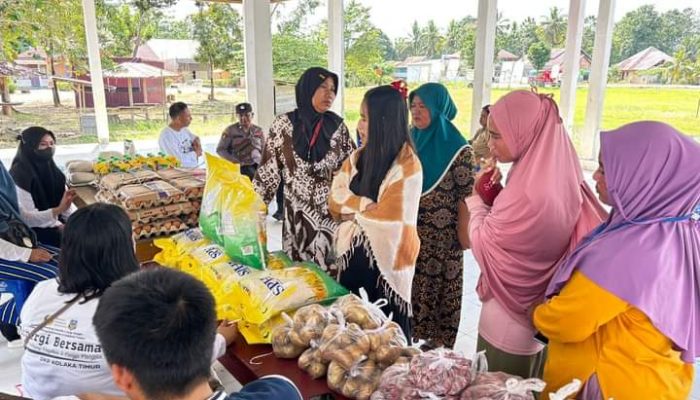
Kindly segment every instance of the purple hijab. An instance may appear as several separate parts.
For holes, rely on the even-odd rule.
[[[645,313],[655,326],[674,343],[684,361],[692,363],[700,354],[700,144],[665,123],[645,121],[628,124],[616,130],[601,133],[601,155],[608,191],[614,209],[607,221],[584,239],[552,279],[547,290],[547,298],[560,291],[576,269],[603,288]]]

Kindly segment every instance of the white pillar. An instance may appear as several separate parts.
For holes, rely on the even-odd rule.
[[[569,4],[567,38],[563,68],[563,79],[560,91],[560,103],[559,108],[566,128],[571,136],[572,133],[574,116],[575,112],[576,98],[576,92],[578,79],[583,29],[584,22],[585,0],[570,0]]]
[[[497,13],[497,0],[479,0],[477,26],[477,30],[472,101],[471,127],[468,136],[471,136],[479,127],[479,119],[482,107],[490,102],[493,73],[493,67]]]
[[[270,0],[243,0],[243,6],[245,49],[245,68],[247,99],[251,104],[257,117],[257,124],[265,130],[269,129],[274,117],[274,89],[272,59],[272,43],[270,11]]]
[[[92,91],[98,141],[99,144],[109,144],[109,130],[106,106],[105,94],[100,55],[100,48],[97,34],[95,4],[94,0],[82,0],[87,46],[91,80],[92,84]]]
[[[330,70],[338,75],[339,79],[336,99],[333,104],[332,110],[342,116],[344,111],[344,87],[345,83],[344,72],[344,20],[343,16],[344,10],[344,0],[328,0],[328,66]]]
[[[613,23],[615,0],[600,0],[598,15],[589,86],[584,127],[581,143],[581,158],[589,160],[597,160],[599,141],[598,137],[603,110],[604,100],[613,34]]]

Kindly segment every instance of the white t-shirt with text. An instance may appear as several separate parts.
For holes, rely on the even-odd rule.
[[[93,299],[85,303],[76,302],[48,325],[36,333],[29,341],[22,358],[22,382],[26,397],[40,400],[89,392],[96,392],[118,396],[124,395],[113,382],[110,369],[103,355],[101,346],[93,326],[92,319],[100,299]],[[52,279],[38,283],[22,308],[20,332],[22,340],[47,317],[53,314],[76,295],[58,293],[58,280]]]
[[[22,358],[22,382],[26,397],[38,400],[47,399],[63,396],[73,396],[83,393],[99,393],[118,396],[126,396],[123,392],[117,388],[112,379],[111,371],[105,358],[92,321],[100,299],[93,299],[85,303],[77,302],[66,310],[51,323],[37,332],[28,343]],[[20,333],[22,340],[47,317],[59,310],[65,303],[73,298],[74,294],[63,294],[58,291],[58,280],[52,279],[38,283],[23,306],[20,316]],[[226,340],[221,334],[217,334],[213,346],[212,363],[226,352]]]

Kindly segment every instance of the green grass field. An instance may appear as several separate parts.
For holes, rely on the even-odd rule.
[[[613,129],[629,122],[647,119],[663,121],[672,125],[686,134],[700,138],[700,118],[695,116],[700,98],[700,87],[691,89],[663,88],[608,87],[604,102],[603,129]],[[14,131],[30,125],[39,125],[49,127],[58,134],[60,144],[95,143],[97,139],[94,135],[83,135],[79,133],[77,109],[70,106],[55,108],[49,105],[36,105],[25,109],[23,113],[17,113],[9,120],[0,120],[0,128],[8,126],[14,129],[7,133],[0,134],[0,147],[16,147]],[[190,103],[193,114],[192,131],[201,136],[218,136],[226,126],[232,122],[233,105],[245,99],[244,91],[217,91],[217,101],[206,101],[207,91],[178,94],[176,99]],[[141,119],[132,122],[127,114],[120,122],[110,122],[111,140],[120,141],[127,139],[155,139],[165,124],[162,110],[153,110],[149,121]],[[463,84],[447,84],[459,110],[455,123],[465,136],[471,136],[469,129],[471,113],[472,90]],[[362,97],[368,88],[348,88],[345,92],[345,118],[350,131],[354,133],[359,117],[359,108]],[[582,87],[578,89],[574,125],[574,143],[579,142],[578,132],[583,126],[588,90]],[[509,91],[504,89],[493,89],[491,99],[492,103]],[[559,89],[540,89],[539,91],[553,93],[558,101]]]
[[[700,87],[693,89],[617,87],[608,87],[605,94],[602,126],[603,130],[615,128],[630,122],[642,120],[657,120],[668,123],[686,134],[700,138],[700,118],[696,117],[696,112],[700,98]],[[447,84],[448,88],[459,110],[456,120],[456,125],[467,137],[470,125],[472,98],[472,89],[468,88],[462,84]],[[347,124],[351,131],[354,131],[359,117],[359,106],[365,91],[369,88],[351,88],[346,90],[345,109]],[[587,88],[578,88],[574,121],[574,134],[583,127],[588,92]],[[503,89],[493,89],[491,97],[492,103],[510,91]],[[553,93],[556,100],[559,101],[559,88],[554,88],[539,89],[541,93]]]

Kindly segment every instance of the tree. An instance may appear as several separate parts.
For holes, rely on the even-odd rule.
[[[421,53],[429,58],[433,58],[441,55],[445,38],[441,34],[434,21],[430,20],[422,32],[421,37]]]
[[[132,57],[136,57],[137,51],[142,43],[144,36],[144,26],[155,17],[157,19],[160,10],[174,5],[178,0],[132,0],[132,4],[137,11],[137,16],[133,39],[133,50]]]
[[[211,87],[210,100],[214,100],[214,68],[229,69],[236,66],[240,68],[243,62],[243,56],[241,22],[241,18],[237,11],[229,4],[212,4],[206,7],[200,6],[200,12],[191,17],[194,37],[199,41],[199,46],[195,60],[208,64]]]
[[[149,12],[141,15],[138,10],[128,4],[113,4],[105,3],[102,11],[99,25],[103,27],[101,38],[102,50],[111,56],[122,57],[135,57],[138,47],[142,41],[148,40],[154,36],[158,29],[158,25],[161,15],[155,12]],[[135,47],[137,40],[139,45]]]
[[[82,6],[79,0],[23,0],[14,6],[16,10],[23,14],[22,20],[23,24],[27,24],[31,29],[26,30],[24,38],[27,44],[45,51],[48,58],[49,74],[56,75],[55,60],[60,55],[64,62],[68,61],[75,70],[86,70],[85,61],[87,57],[85,35],[82,16]],[[53,102],[55,106],[61,105],[57,86],[53,85]]]
[[[370,19],[370,7],[361,5],[357,0],[351,0],[347,5],[344,15],[345,29],[346,72],[347,82],[349,86],[363,85],[373,82],[375,78],[374,66],[383,64],[387,53],[386,42],[390,42],[380,30],[373,25]]]
[[[0,0],[0,38],[2,47],[0,53],[0,62],[5,61],[13,61],[19,53],[25,38],[30,35],[37,27],[30,22],[29,16],[30,14],[27,7],[18,7],[14,0]]]
[[[350,0],[344,11],[344,38],[345,52],[349,51],[350,49],[358,39],[372,29],[376,29],[370,20],[370,7],[363,6],[356,0]]]
[[[504,17],[503,13],[499,11],[498,13],[497,11],[496,28],[496,34],[504,34],[510,27],[510,20]]]
[[[686,49],[688,53],[690,58],[695,59],[700,59],[700,34],[696,34],[689,37],[685,37],[680,45]]]
[[[528,17],[520,24],[519,35],[519,42],[516,54],[522,55],[526,54],[531,45],[543,40],[543,30],[538,25],[534,18]]]
[[[422,31],[418,22],[414,20],[411,28],[411,32],[409,36],[409,40],[411,44],[411,48],[410,55],[413,56],[421,55],[420,53],[424,47],[422,43],[423,38]]]
[[[693,9],[688,8],[682,11],[676,9],[670,10],[660,16],[661,29],[659,33],[659,41],[657,47],[661,50],[670,54],[678,50],[684,38],[700,34],[700,18]]]
[[[363,34],[363,35],[356,39],[353,45],[346,54],[346,72],[347,82],[349,86],[359,86],[369,84],[373,82],[375,78],[374,66],[383,63],[382,50],[379,41],[380,31],[374,27]]]
[[[595,39],[597,21],[595,16],[587,16],[584,21],[584,25],[582,39],[582,43],[581,47],[583,52],[589,55],[591,55],[593,51]]]
[[[310,67],[327,64],[327,48],[324,41],[308,36],[301,36],[278,33],[273,35],[272,41],[273,59],[273,71],[275,79],[286,82],[296,82],[303,72]]]
[[[275,80],[290,82],[296,82],[301,74],[311,66],[327,65],[327,24],[323,23],[318,26],[315,31],[307,32],[302,28],[308,18],[320,4],[320,0],[300,0],[295,8],[290,12],[282,13],[277,11],[279,21],[277,24],[278,32],[274,33],[272,38],[273,64],[273,73]]]
[[[192,39],[192,34],[190,26],[187,22],[183,20],[179,21],[161,20],[153,37],[164,39],[178,39],[183,40]]]
[[[528,50],[528,58],[531,63],[536,70],[541,70],[548,61],[549,61],[551,53],[551,49],[546,44],[542,42],[538,42],[530,46]]]
[[[616,63],[651,46],[657,47],[661,47],[660,34],[662,30],[662,20],[660,15],[655,9],[653,5],[644,5],[635,10],[627,13],[614,27],[613,40],[613,45],[611,59],[612,63]]]
[[[566,15],[562,15],[560,9],[557,7],[551,7],[548,15],[543,17],[542,25],[544,29],[545,39],[545,43],[552,47],[562,47],[566,38],[567,24]]]
[[[313,14],[320,4],[320,0],[300,0],[297,6],[289,15],[289,17],[280,21],[277,26],[279,33],[286,34],[293,34],[298,36],[301,32],[302,25],[304,24],[309,16]],[[281,15],[281,10],[277,12]]]
[[[384,32],[380,30],[379,42],[381,47],[383,51],[383,58],[386,60],[398,60],[396,50],[392,41]]]
[[[695,80],[694,71],[695,63],[689,56],[689,54],[683,46],[680,46],[673,56],[675,61],[661,68],[663,74],[666,78],[667,82],[671,84],[678,83],[693,84]]]
[[[473,68],[475,61],[476,34],[476,26],[471,24],[466,27],[465,36],[462,45],[461,54],[462,64],[465,64]]]
[[[17,7],[14,0],[0,0],[0,39],[1,43],[0,56],[0,63],[4,63],[15,60],[25,41],[27,36],[31,34],[36,27],[28,22],[29,10],[24,7]],[[0,97],[3,103],[10,103],[10,96],[8,78],[0,75]],[[11,106],[2,106],[2,115],[10,115],[11,111]]]
[[[411,41],[407,38],[397,38],[394,43],[394,47],[396,54],[396,60],[404,60],[408,57],[412,55],[412,45]]]
[[[451,54],[458,52],[461,48],[464,40],[465,34],[465,26],[459,21],[452,19],[449,23],[445,37],[444,49],[446,53]]]
[[[520,47],[522,41],[521,36],[522,32],[521,31],[518,23],[514,21],[508,28],[501,30],[500,34],[497,30],[496,37],[496,50],[504,49],[510,52],[518,55],[522,55],[522,51]]]

